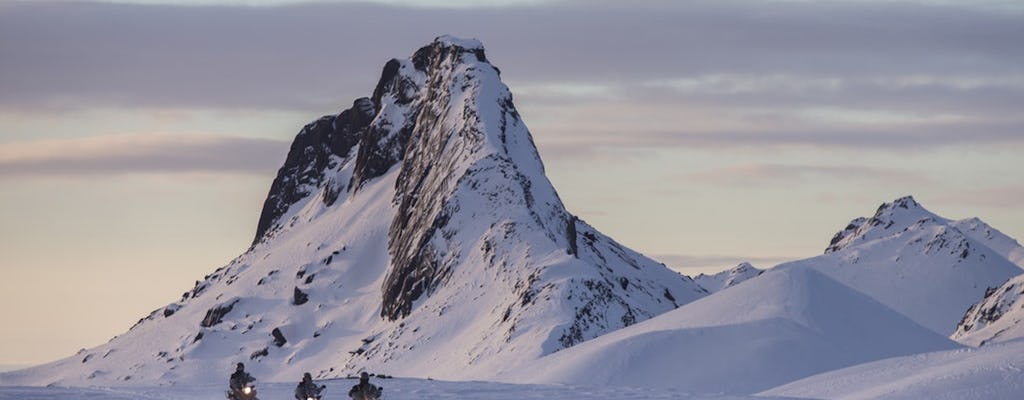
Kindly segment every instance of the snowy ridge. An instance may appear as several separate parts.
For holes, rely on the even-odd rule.
[[[868,361],[922,352],[958,348],[957,344],[922,327],[874,300],[833,280],[811,268],[793,268],[769,271],[744,283],[688,304],[676,310],[545,357],[537,363],[510,375],[517,381],[560,383],[580,385],[618,385],[676,389],[699,393],[752,393],[815,374]]]
[[[762,392],[758,396],[773,396],[832,399],[906,399],[969,400],[1018,399],[1024,391],[1024,370],[1019,367],[1024,364],[1024,341],[1017,341],[980,348],[933,352],[887,359],[851,367],[814,376]]]
[[[990,248],[959,229],[962,224],[938,216],[927,210],[911,197],[904,197],[881,205],[872,218],[857,218],[835,236],[823,255],[780,265],[775,268],[787,268],[793,266],[811,266],[839,281],[876,299],[917,322],[945,336],[951,334],[967,309],[981,298],[986,288],[1000,285],[1008,279],[1021,273],[1021,268]]]
[[[496,379],[502,371],[671,310],[707,294],[695,282],[615,242],[566,211],[546,176],[530,135],[495,67],[489,65],[479,42],[443,37],[415,52],[411,58],[388,61],[372,97],[357,99],[349,110],[317,120],[301,130],[268,195],[252,249],[200,281],[179,300],[152,312],[127,332],[100,346],[52,363],[0,377],[1,385],[140,385],[219,382],[242,360],[258,379],[292,382],[308,370],[317,378],[337,377],[367,369],[392,375],[454,379]]]
[[[953,339],[965,344],[980,346],[995,343],[1004,342],[1024,337],[1024,273],[1011,279],[997,288],[989,288],[986,292],[983,300],[971,307],[964,316],[952,336]]]
[[[1014,239],[993,228],[977,218],[969,218],[953,222],[952,225],[956,227],[962,232],[988,247],[1020,267],[1024,269],[1024,246],[1022,246]]]
[[[728,288],[762,274],[765,271],[755,267],[749,263],[745,262],[739,264],[734,268],[711,275],[701,274],[692,279],[709,292],[714,293],[724,289]]]

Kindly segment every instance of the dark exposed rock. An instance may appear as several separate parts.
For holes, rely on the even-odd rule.
[[[570,255],[578,258],[578,252],[577,235],[576,224],[578,219],[575,215],[571,215],[569,219],[567,225],[567,237],[569,245],[568,251]]]
[[[202,327],[211,327],[221,323],[224,316],[231,312],[234,306],[239,300],[235,300],[228,303],[222,304],[208,310],[204,318],[199,325]]]
[[[277,176],[272,184],[258,223],[254,244],[259,242],[267,232],[274,228],[280,217],[286,213],[290,206],[310,195],[315,190],[328,183],[327,171],[336,167],[340,159],[345,159],[364,134],[376,112],[370,98],[360,98],[355,101],[352,107],[335,116],[325,116],[305,126],[297,135],[291,146],[287,157]],[[330,200],[330,196],[325,196],[325,200]],[[336,199],[338,191],[333,192]]]
[[[297,287],[294,288],[293,298],[292,305],[302,305],[308,302],[308,294],[302,291]]]
[[[271,333],[271,334],[274,339],[274,343],[277,347],[281,347],[288,342],[279,328],[274,328]]]
[[[350,185],[353,192],[358,191],[364,183],[382,175],[403,159],[408,139],[415,123],[415,118],[405,118],[405,126],[391,126],[387,118],[382,118],[375,124],[369,127],[360,145]],[[396,59],[392,59],[385,66],[372,98],[373,105],[378,113],[383,111],[385,96],[397,106],[412,106],[417,99],[420,89],[415,80],[406,73],[401,73],[402,63]],[[414,108],[408,111],[414,116],[418,111]],[[395,109],[388,112],[397,112]]]
[[[267,347],[263,347],[262,349],[252,352],[250,356],[250,360],[256,360],[259,358],[269,355],[269,351]]]

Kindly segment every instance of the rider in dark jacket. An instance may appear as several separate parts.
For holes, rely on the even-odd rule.
[[[311,398],[319,398],[321,392],[326,386],[317,386],[312,380],[311,373],[305,373],[301,382],[297,386],[295,390],[295,398],[298,400],[305,400]]]
[[[249,383],[256,380],[244,370],[244,364],[240,362],[236,366],[236,371],[231,376],[229,380],[229,386],[233,394],[238,393]]]
[[[360,373],[360,380],[359,384],[353,386],[349,393],[350,398],[354,400],[372,400],[380,398],[383,389],[370,383],[369,382],[369,375],[365,372]]]

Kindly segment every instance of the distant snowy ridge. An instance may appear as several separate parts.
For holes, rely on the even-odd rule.
[[[568,212],[548,180],[533,141],[496,69],[487,60],[480,42],[441,36],[408,58],[387,61],[372,97],[355,100],[349,110],[311,122],[300,131],[269,192],[251,250],[201,280],[179,300],[152,312],[127,332],[98,347],[60,361],[0,377],[0,385],[139,385],[221,381],[242,360],[260,380],[292,381],[308,370],[316,377],[336,377],[367,369],[392,375],[454,379],[495,379],[502,371],[674,309],[708,294],[689,278],[619,244]]]
[[[760,269],[746,262],[739,264],[734,268],[711,275],[701,274],[692,279],[709,292],[714,293],[733,286],[760,275],[765,271]]]
[[[787,268],[793,266],[811,266],[841,282],[872,297],[942,335],[951,335],[965,311],[982,297],[986,288],[999,285],[1024,271],[1001,253],[990,248],[987,244],[1005,244],[1016,241],[1001,239],[994,229],[975,219],[952,221],[933,214],[908,195],[881,205],[871,218],[856,218],[834,236],[824,255],[783,264],[775,268]],[[1015,251],[1008,246],[1002,248],[1006,254]],[[973,226],[966,234],[960,227]]]

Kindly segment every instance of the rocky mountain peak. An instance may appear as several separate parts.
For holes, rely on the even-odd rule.
[[[928,211],[911,196],[905,196],[880,205],[873,216],[869,218],[860,217],[853,220],[844,228],[834,235],[824,253],[831,253],[842,249],[856,242],[865,241],[900,232],[915,224],[919,224],[932,222],[945,224],[946,220]]]

